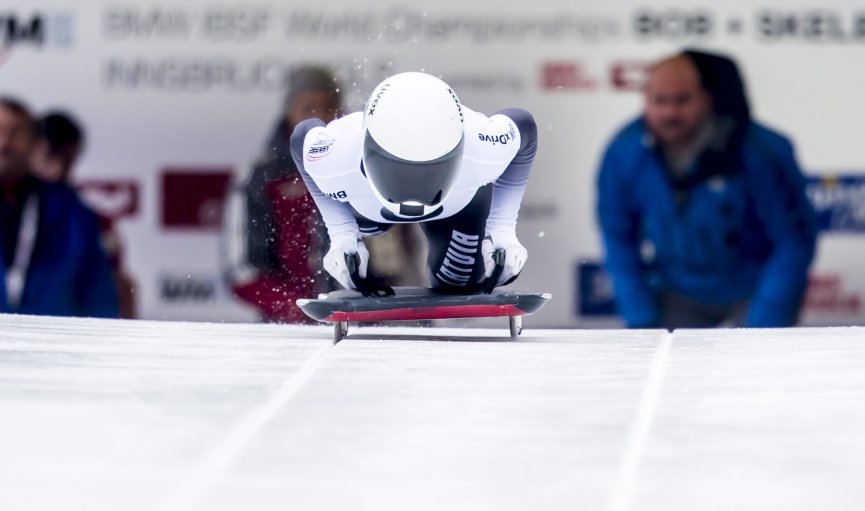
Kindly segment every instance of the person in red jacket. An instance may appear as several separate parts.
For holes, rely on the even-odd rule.
[[[255,163],[247,180],[231,190],[228,201],[226,242],[227,256],[226,278],[235,296],[257,308],[264,321],[302,323],[310,322],[295,304],[295,299],[313,297],[329,288],[328,282],[322,275],[320,263],[323,253],[323,224],[290,155],[289,140],[294,127],[302,121],[314,117],[331,120],[337,117],[341,108],[341,95],[335,77],[325,68],[306,66],[298,69],[291,77],[282,115],[269,139],[263,156]]]

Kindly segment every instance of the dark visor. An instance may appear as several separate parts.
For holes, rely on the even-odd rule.
[[[366,174],[380,194],[388,201],[397,204],[413,201],[429,206],[436,206],[451,188],[460,169],[464,146],[464,138],[461,138],[455,148],[442,157],[424,162],[420,162],[405,160],[392,155],[379,146],[368,132],[365,135],[363,154],[363,163]]]

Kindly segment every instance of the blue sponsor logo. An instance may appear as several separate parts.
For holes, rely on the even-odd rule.
[[[865,232],[865,174],[861,175],[846,175],[811,177],[807,178],[806,193],[817,214],[818,226],[821,231],[834,232]]]
[[[64,12],[52,13],[37,13],[30,15],[23,15],[12,12],[0,12],[0,50],[7,50],[14,46],[21,46],[42,47],[46,46],[65,47],[71,46],[73,40],[74,22],[72,15]]]
[[[577,284],[574,288],[578,291],[575,301],[576,307],[575,314],[579,317],[602,317],[615,316],[617,312],[614,293],[611,278],[599,262],[587,261],[579,261],[576,266],[576,272]]]

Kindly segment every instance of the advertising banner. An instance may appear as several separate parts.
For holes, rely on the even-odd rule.
[[[535,326],[584,326],[598,310],[580,295],[597,288],[599,266],[575,268],[580,261],[602,261],[595,211],[596,172],[602,150],[619,127],[641,112],[641,88],[650,63],[685,46],[723,52],[735,57],[742,68],[756,118],[793,139],[801,167],[814,178],[809,191],[827,228],[813,269],[820,298],[810,299],[802,318],[805,324],[851,324],[865,322],[865,311],[848,304],[865,291],[865,273],[858,261],[863,250],[862,178],[855,170],[827,182],[821,169],[865,169],[865,147],[860,136],[865,104],[860,99],[865,70],[859,63],[865,48],[865,10],[849,1],[762,1],[598,2],[545,0],[520,4],[444,0],[434,3],[333,1],[325,3],[263,1],[250,3],[190,0],[179,3],[94,0],[76,3],[36,0],[0,8],[0,94],[24,99],[37,113],[57,108],[69,110],[82,120],[87,132],[86,151],[74,174],[93,207],[116,209],[129,271],[138,283],[138,309],[143,318],[230,321],[255,320],[254,312],[231,297],[222,279],[221,216],[223,191],[246,177],[280,118],[287,80],[298,67],[312,63],[331,67],[340,80],[347,113],[361,108],[374,85],[390,74],[417,69],[443,77],[469,108],[489,114],[506,107],[522,107],[532,112],[540,127],[538,155],[520,213],[518,235],[530,255],[516,288],[553,293],[553,300],[531,320]]]

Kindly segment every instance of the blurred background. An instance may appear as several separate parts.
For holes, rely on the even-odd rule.
[[[58,108],[74,113],[87,132],[87,145],[74,173],[77,186],[90,207],[113,220],[124,248],[125,268],[134,281],[137,317],[148,319],[227,321],[257,321],[258,313],[234,298],[224,282],[223,229],[225,196],[232,183],[244,179],[280,116],[290,75],[301,65],[323,65],[336,72],[347,113],[361,108],[373,86],[389,74],[416,69],[443,77],[471,109],[488,113],[510,106],[531,110],[540,127],[539,151],[520,215],[518,233],[531,257],[516,288],[553,293],[554,299],[531,320],[534,327],[616,326],[609,283],[600,269],[601,251],[595,219],[595,178],[602,149],[618,127],[640,112],[646,65],[685,46],[723,52],[739,61],[757,119],[792,137],[809,183],[808,194],[817,209],[822,230],[802,317],[805,325],[864,324],[865,186],[865,66],[865,9],[851,1],[733,0],[724,3],[701,1],[590,2],[538,0],[517,6],[500,2],[330,2],[260,1],[252,3],[187,0],[181,3],[88,0],[84,2],[37,1],[0,5],[0,94],[24,99],[36,113]]]

